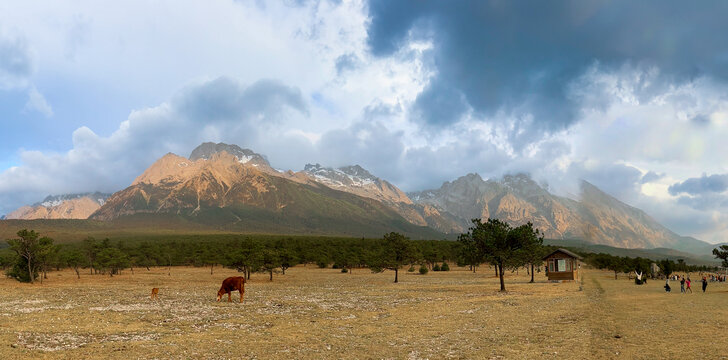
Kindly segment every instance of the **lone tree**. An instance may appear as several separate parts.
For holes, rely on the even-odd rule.
[[[43,263],[40,261],[44,261],[43,257],[47,255],[53,246],[53,240],[47,237],[39,238],[41,235],[33,230],[24,229],[17,232],[18,239],[12,239],[7,241],[11,248],[18,256],[21,262],[17,263],[13,270],[8,274],[20,281],[33,283],[38,274],[39,269]]]
[[[63,262],[74,270],[77,275],[77,278],[80,279],[80,274],[79,269],[83,264],[85,260],[83,255],[81,251],[77,249],[71,249],[63,253]]]
[[[727,268],[728,268],[728,245],[722,245],[718,248],[714,248],[712,252],[716,259],[718,259],[722,260],[722,267]]]
[[[115,274],[119,274],[121,270],[129,266],[129,260],[127,255],[117,248],[113,247],[109,247],[102,250],[98,253],[98,264],[104,271],[108,271],[111,278]]]
[[[262,259],[260,246],[249,238],[244,239],[233,243],[229,245],[230,249],[227,254],[223,264],[227,267],[237,269],[238,272],[243,272],[244,276],[249,280],[252,272],[257,271],[261,266]]]
[[[384,235],[380,243],[380,251],[373,257],[371,267],[373,271],[382,271],[386,269],[395,270],[395,277],[394,282],[398,284],[398,270],[407,264],[411,264],[417,261],[419,257],[418,250],[410,239],[401,234],[394,232]]]
[[[663,259],[665,260],[661,260],[657,263],[660,269],[665,276],[669,278],[669,277],[673,272],[673,262],[668,259]]]
[[[483,262],[482,258],[484,257],[479,252],[474,240],[469,232],[468,234],[462,234],[458,237],[458,241],[460,245],[458,251],[458,261],[463,265],[468,265],[473,272],[476,272],[477,267]]]
[[[543,245],[543,235],[538,229],[534,229],[532,223],[528,222],[528,223],[515,228],[510,231],[509,236],[513,236],[518,243],[522,244],[522,248],[519,250],[520,256],[523,263],[530,266],[530,272],[531,278],[530,283],[534,283],[534,269],[537,264],[542,264],[545,253]]]
[[[625,263],[625,259],[620,257],[614,256],[611,257],[606,265],[606,268],[614,272],[615,280],[619,279],[618,278],[618,273],[623,272],[629,271],[628,264]]]
[[[474,225],[464,237],[472,239],[478,251],[484,260],[496,266],[498,272],[500,283],[500,291],[506,292],[503,270],[508,268],[513,269],[526,265],[530,261],[528,256],[523,255],[531,249],[536,249],[540,245],[540,241],[539,233],[533,229],[533,225],[529,223],[518,227],[514,229],[506,222],[496,219],[489,219],[484,223],[479,219],[472,219]]]
[[[273,281],[273,273],[277,268],[281,266],[281,261],[280,257],[278,253],[275,249],[267,248],[262,251],[261,256],[260,268],[262,272],[269,274],[269,281]]]

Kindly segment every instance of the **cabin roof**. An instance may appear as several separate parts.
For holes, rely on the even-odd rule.
[[[568,250],[561,248],[559,248],[554,251],[543,257],[543,260],[545,260],[552,255],[558,252],[561,252],[571,257],[581,260],[583,258],[582,257]]]

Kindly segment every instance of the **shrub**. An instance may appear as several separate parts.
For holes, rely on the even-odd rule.
[[[450,271],[450,270],[449,266],[447,262],[443,262],[443,263],[440,268],[441,271]]]
[[[429,270],[427,268],[425,265],[421,265],[420,270],[419,268],[419,272],[422,276],[423,275],[427,274]]]
[[[328,266],[328,262],[325,260],[318,260],[316,263],[319,268],[327,268]]]
[[[332,266],[332,269],[340,269],[341,267],[338,263],[334,263]]]
[[[440,271],[441,269],[439,265],[437,264],[436,264],[432,267],[432,271]]]
[[[344,268],[341,268],[341,273],[348,273],[348,269]]]
[[[409,269],[406,271],[410,272],[414,272],[415,270],[415,269],[414,265],[411,265]]]

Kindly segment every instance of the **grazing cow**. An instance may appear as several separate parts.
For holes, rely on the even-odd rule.
[[[231,297],[231,292],[239,289],[240,297],[240,303],[244,302],[243,301],[244,292],[245,278],[243,277],[229,277],[224,280],[220,289],[217,294],[217,302],[221,301],[223,294],[228,293],[228,302],[232,302]]]
[[[153,288],[151,294],[151,300],[158,299],[158,296],[159,288]]]

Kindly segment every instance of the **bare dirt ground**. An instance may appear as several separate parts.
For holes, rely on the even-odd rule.
[[[399,284],[392,283],[394,273],[373,274],[363,268],[344,275],[337,270],[298,266],[268,282],[266,275],[256,273],[247,285],[244,304],[215,302],[216,293],[223,278],[239,274],[232,270],[216,268],[213,276],[208,268],[172,268],[170,277],[165,269],[127,271],[115,277],[83,274],[79,281],[72,271],[52,272],[44,284],[31,285],[0,278],[0,359],[43,358],[85,359],[106,358],[119,359],[156,358],[203,359],[274,358],[297,359],[462,359],[590,359],[728,359],[728,285],[711,283],[706,294],[701,293],[697,281],[695,294],[680,295],[678,283],[668,295],[657,280],[640,287],[625,279],[614,280],[611,272],[585,271],[582,284],[547,282],[543,274],[537,274],[537,283],[529,285],[525,271],[507,276],[508,293],[498,293],[498,281],[486,266],[474,274],[463,269],[419,275],[401,272]],[[149,299],[152,287],[160,287],[158,302]]]

